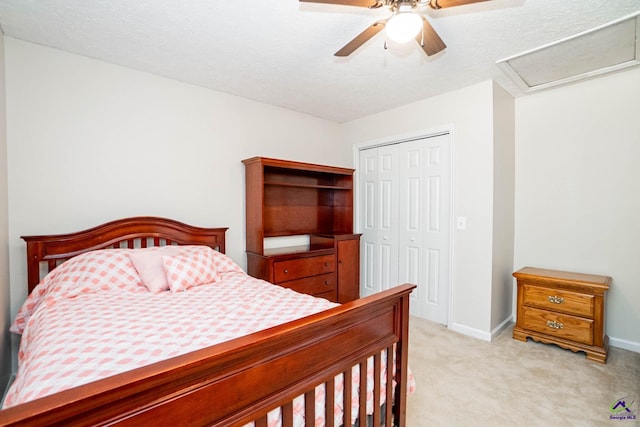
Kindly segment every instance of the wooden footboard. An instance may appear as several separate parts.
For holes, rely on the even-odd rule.
[[[104,425],[108,424],[139,425],[197,425],[234,426],[254,422],[256,426],[267,426],[267,412],[281,407],[283,426],[292,426],[292,400],[301,395],[305,396],[306,425],[315,425],[315,410],[314,387],[326,383],[327,397],[324,418],[328,426],[333,425],[333,378],[357,365],[364,368],[369,357],[373,356],[376,361],[374,379],[376,389],[385,388],[386,401],[394,404],[381,405],[379,392],[374,393],[373,425],[405,426],[407,380],[409,295],[415,285],[403,285],[375,295],[354,301],[324,312],[210,347],[137,369],[0,411],[0,425]],[[383,384],[379,376],[384,351],[387,355],[387,372],[395,372],[396,391],[390,380]],[[345,382],[345,419],[351,419],[350,373]],[[358,417],[365,426],[365,393],[361,393]],[[366,369],[360,369],[362,383],[366,382]]]

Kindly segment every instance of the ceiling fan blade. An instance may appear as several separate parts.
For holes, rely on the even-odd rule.
[[[384,22],[376,22],[361,33],[333,55],[341,57],[348,56],[352,53],[367,41],[381,31],[384,27]]]
[[[429,56],[433,55],[445,49],[446,45],[439,36],[428,21],[423,18],[423,29],[416,37],[416,39],[423,49],[425,53]]]
[[[434,9],[438,9],[465,5],[480,2],[487,1],[489,0],[430,0],[428,3],[430,7]]]
[[[380,3],[376,0],[298,0],[301,2],[317,3],[328,4],[342,5],[351,6],[372,8],[376,8],[380,7],[383,3]]]

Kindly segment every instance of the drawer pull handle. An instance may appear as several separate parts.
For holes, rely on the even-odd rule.
[[[329,285],[330,284],[329,281],[325,280],[324,283],[325,285]]]
[[[325,267],[328,267],[329,265],[328,261],[327,263],[326,261],[324,264]]]
[[[548,296],[548,301],[555,304],[561,304],[564,302],[564,298],[563,297],[555,296]]]
[[[547,321],[546,323],[548,327],[549,327],[556,330],[561,329],[562,329],[564,325],[560,322],[554,321]]]
[[[288,273],[288,269],[284,269],[284,273]]]

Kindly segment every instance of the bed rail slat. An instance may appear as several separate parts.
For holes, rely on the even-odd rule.
[[[311,390],[306,392],[305,393],[304,397],[305,405],[305,427],[315,427],[315,388]]]
[[[325,427],[334,427],[335,413],[335,409],[333,404],[330,404],[330,402],[335,402],[335,382],[334,378],[332,378],[325,383],[325,400],[328,404],[325,404]]]
[[[293,406],[292,402],[286,402],[281,408],[282,419],[283,427],[293,427]]]
[[[380,355],[381,354],[376,354],[373,361],[374,365],[374,384],[373,391],[374,389],[373,397],[374,401],[373,408],[373,425],[376,426],[382,425],[380,423],[380,407],[381,403],[380,401],[381,379],[381,365],[382,361]],[[391,374],[386,377],[391,379]]]
[[[393,418],[393,411],[392,413],[393,405],[390,403],[393,402],[393,381],[389,381],[389,378],[393,378],[394,375],[390,374],[394,372],[395,367],[393,362],[394,358],[393,346],[386,348],[386,363],[387,379],[385,387],[386,391],[385,419],[385,426],[391,426],[392,416]]]
[[[350,369],[347,371],[343,372],[343,398],[343,425],[351,425],[352,415],[351,401],[352,391],[352,383],[350,379],[351,378],[352,370]]]
[[[366,411],[367,389],[367,360],[365,360],[360,362],[359,367],[359,385],[360,383],[359,392],[359,412],[358,417],[362,424],[364,419],[365,426],[367,416]]]

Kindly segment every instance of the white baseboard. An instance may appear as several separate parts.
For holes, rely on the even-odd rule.
[[[485,331],[480,331],[482,330],[472,328],[461,324],[456,323],[452,323],[449,327],[449,329],[462,334],[483,340],[489,342],[491,341],[491,334]]]
[[[513,322],[513,318],[514,317],[510,316],[505,319],[495,328],[491,331],[491,337],[492,339],[497,337],[504,329],[510,326]]]
[[[640,343],[612,337],[609,337],[609,346],[627,350],[638,353],[640,353]]]
[[[488,332],[473,328],[457,323],[452,323],[448,328],[452,330],[465,335],[480,339],[484,341],[490,342],[504,329],[508,327],[513,321],[512,316],[509,316],[504,320],[495,328],[490,332]]]
[[[501,331],[511,325],[513,321],[513,317],[508,317],[489,333],[488,332],[473,328],[457,323],[452,323],[448,328],[454,331],[469,336],[480,339],[484,341],[491,342],[493,338],[497,337]],[[640,353],[640,343],[613,337],[609,337],[609,346],[623,349],[637,353]]]

